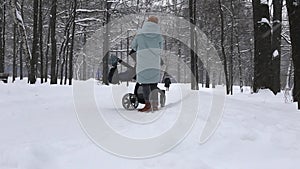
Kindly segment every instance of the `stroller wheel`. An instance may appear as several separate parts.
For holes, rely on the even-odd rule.
[[[138,104],[138,100],[134,94],[128,93],[124,95],[122,99],[122,103],[123,107],[127,110],[135,110],[138,106],[139,102]]]

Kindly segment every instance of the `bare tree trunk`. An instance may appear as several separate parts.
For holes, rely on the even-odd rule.
[[[177,66],[177,82],[180,83],[181,81],[181,71],[180,66],[181,64],[180,63],[182,54],[181,43],[182,42],[178,41],[178,51]]]
[[[110,2],[107,1],[109,0],[106,0],[106,11],[107,9],[106,16],[106,28],[104,36],[104,42],[103,47],[104,45],[103,52],[103,57],[104,55],[103,62],[103,84],[108,85],[108,63],[109,51],[110,43],[109,45],[110,39],[109,40],[110,24],[110,15],[109,11],[110,7]]]
[[[190,26],[190,42],[191,46],[190,48],[191,66],[191,89],[194,90],[198,90],[199,88],[198,84],[197,71],[197,57],[195,51],[196,51],[195,44],[196,46],[195,41],[196,40],[195,37],[196,33],[195,32],[195,22],[196,24],[195,15],[195,5],[196,1],[194,0],[189,0],[189,8]]]
[[[45,82],[49,81],[48,80],[49,63],[49,49],[51,45],[50,45],[51,29],[50,24],[48,28],[47,42],[46,46],[45,59]],[[50,21],[51,19],[50,17],[49,21],[52,22]]]
[[[254,83],[253,88],[254,92],[256,92],[261,88],[268,88],[272,90],[272,83],[273,77],[272,79],[273,74],[271,70],[272,64],[271,40],[271,32],[270,19],[269,6],[266,4],[262,4],[261,5],[260,0],[254,0],[252,1],[253,7],[253,12],[254,18],[253,16],[254,24],[254,43],[255,47],[254,66]]]
[[[207,67],[206,72],[206,81],[205,86],[206,88],[210,88],[210,80],[209,71]]]
[[[286,89],[290,90],[291,88],[291,82],[292,70],[292,66],[293,68],[292,63],[293,63],[292,58],[291,58],[289,62],[288,71],[287,70],[286,80],[286,84],[285,89]]]
[[[63,83],[65,67],[68,57],[66,54],[66,51],[69,44],[70,36],[69,36],[70,34],[71,24],[73,20],[72,18],[74,17],[70,16],[68,21],[67,22],[67,23],[64,30],[64,39],[62,43],[60,48],[59,55],[60,61],[62,58],[62,63],[60,65],[60,85],[64,84]]]
[[[180,41],[176,41],[178,42],[176,43],[178,47],[178,51],[177,55],[178,53],[177,64],[177,82],[180,83],[181,81],[181,75],[180,64],[182,53],[182,45]],[[174,12],[177,17],[178,15],[178,10],[176,4],[177,4],[177,0],[173,0],[174,8]],[[175,23],[178,24],[177,20]],[[180,32],[175,32],[178,33]]]
[[[24,43],[22,39],[20,40],[19,51],[20,52],[19,55],[20,69],[20,80],[24,79],[23,78],[23,43]]]
[[[222,3],[221,0],[218,0],[220,16],[221,20],[221,43],[222,55],[221,59],[223,63],[225,76],[226,88],[226,92],[228,96],[230,93],[230,85],[228,75],[227,65],[227,61],[225,49],[224,44],[225,39],[224,38],[224,16],[222,7]]]
[[[235,35],[236,41],[237,50],[238,54],[238,63],[239,77],[239,81],[240,91],[242,94],[243,90],[243,84],[244,86],[243,80],[244,76],[243,78],[242,64],[242,60],[241,55],[242,55],[241,53],[240,40],[239,35],[240,37],[240,33],[236,26],[234,26]],[[235,17],[239,17],[241,10],[242,9],[237,9],[238,10],[237,12],[237,16]],[[239,20],[234,20],[234,24],[239,25]],[[239,3],[241,3],[241,0],[239,0]],[[233,11],[233,6],[231,6],[231,7]],[[249,57],[252,58],[252,56]],[[251,65],[253,64],[251,63],[250,63]],[[249,81],[251,81],[250,79]]]
[[[217,72],[213,71],[212,80],[212,88],[215,88],[216,86],[216,73]]]
[[[287,0],[287,6],[289,18],[290,28],[290,32],[292,48],[292,54],[294,69],[294,79],[293,98],[294,102],[298,102],[298,109],[300,109],[300,47],[299,49],[300,43],[300,3],[299,1]]]
[[[64,85],[68,84],[67,83],[68,75],[68,64],[69,50],[69,40],[68,43],[65,55],[66,59],[65,61],[65,65],[64,80]]]
[[[35,84],[36,80],[37,71],[36,66],[37,68],[38,51],[38,11],[38,0],[34,0],[33,3],[33,20],[34,18],[33,25],[33,35],[32,52],[32,57],[30,61],[30,74],[29,78],[30,84]]]
[[[5,51],[6,45],[6,36],[5,38],[6,30],[6,14],[7,0],[4,0],[3,13],[3,31],[2,36],[3,36],[2,40],[3,38],[3,44],[2,42],[3,48],[3,66],[4,64],[3,68],[3,71],[5,71],[5,59],[6,49]]]
[[[13,29],[13,75],[12,82],[14,82],[17,75],[16,60],[17,56],[16,58],[17,52],[17,35],[16,35],[17,33],[16,28],[17,30],[17,26],[14,22]]]
[[[21,37],[21,41],[23,41],[24,42],[22,48],[23,46],[23,50],[24,49],[26,56],[27,54],[25,62],[26,63],[26,67],[28,71],[29,77],[30,75],[30,62],[32,59],[32,55],[30,50],[29,47],[28,39],[27,34],[23,20],[23,16],[21,16],[19,11],[18,8],[19,6],[16,5],[16,1],[14,0],[12,0],[10,4],[11,6],[11,14],[14,22],[17,26],[17,28],[18,32]],[[21,15],[22,13],[22,7],[24,6],[21,6]]]
[[[260,0],[252,0],[253,12],[253,17],[254,35],[254,67],[254,71],[253,88],[253,92],[258,92],[258,90],[260,87],[260,85],[257,79],[258,79],[257,74],[261,73],[260,72],[260,70],[258,70],[258,66],[257,60],[259,53],[257,48],[259,47],[258,40],[258,32],[259,34],[258,27],[258,22],[260,19],[260,14],[259,16],[260,8],[259,10],[260,4]]]
[[[43,13],[42,6],[43,0],[39,0],[39,46],[40,62],[40,73],[41,83],[45,82],[44,81],[44,63],[43,46],[43,15],[42,17]]]
[[[23,48],[24,42],[22,37],[20,40],[19,51],[20,57],[19,61],[20,59],[19,63],[20,61],[20,80],[23,80],[23,56],[24,52]],[[21,3],[21,15],[23,19],[24,17],[24,0],[22,0]]]
[[[234,84],[233,79],[233,64],[234,48],[234,29],[235,25],[234,18],[234,11],[233,0],[230,1],[231,17],[231,26],[230,41],[231,45],[230,46],[230,52],[231,52],[229,56],[229,69],[230,85],[230,92],[232,96],[233,94],[233,82]]]
[[[51,20],[50,24],[51,30],[51,82],[49,83],[53,84],[57,84],[57,76],[56,71],[57,55],[57,51],[56,46],[57,48],[56,41],[56,16],[57,0],[52,0],[51,15]]]
[[[281,87],[280,82],[280,70],[281,50],[281,44],[282,20],[282,10],[283,0],[276,0],[274,1],[273,2],[273,28],[272,45],[272,49],[273,55],[272,59],[273,85],[272,84],[273,91],[276,95],[279,91],[280,92]]]
[[[196,90],[199,90],[199,72],[198,67],[199,69],[198,61],[198,59],[199,61],[197,52],[198,48],[198,34],[195,32],[194,31],[195,35],[195,47],[196,47],[194,51],[197,53],[194,53],[194,58],[195,66],[194,70],[195,74],[196,82],[195,86]],[[194,17],[193,15],[194,19],[193,17],[194,23],[194,25],[197,25],[197,9],[196,11],[197,7],[196,9],[197,5],[197,0],[194,0],[193,7],[193,11]]]
[[[238,55],[238,61],[239,77],[239,81],[240,91],[243,92],[243,80],[242,65],[242,61],[240,47],[240,43],[238,33],[236,36],[237,43]]]
[[[82,76],[82,80],[87,80],[87,67],[86,56],[86,52],[84,49],[83,56],[83,61]],[[83,44],[85,45],[87,41],[87,37],[85,32],[84,35]]]
[[[62,52],[63,54],[63,61],[62,63],[60,72],[61,72],[60,76],[61,80],[60,83],[62,86],[64,77],[64,71],[67,71],[66,67],[68,58],[68,55],[66,54],[68,49],[69,39],[70,39],[69,36],[70,25],[69,24],[67,30],[66,35],[66,39],[67,37],[65,45],[64,44]]]
[[[74,47],[75,33],[76,25],[75,21],[76,17],[77,1],[78,0],[74,0],[73,16],[72,31],[72,37],[70,49],[69,64],[69,85],[72,85],[73,73],[73,61]]]
[[[3,0],[1,4],[0,2],[0,73],[3,73],[4,71],[4,53],[5,47],[4,49],[5,38],[4,33],[5,35],[4,29],[5,31],[5,18],[4,20],[5,16],[5,0],[4,1]]]

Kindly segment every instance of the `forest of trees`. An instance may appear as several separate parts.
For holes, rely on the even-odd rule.
[[[203,31],[217,50],[223,65],[223,73],[208,71],[209,67],[199,60],[196,53],[177,41],[166,38],[165,48],[170,51],[175,51],[176,55],[190,66],[194,78],[186,77],[179,65],[175,77],[178,82],[192,82],[192,89],[198,90],[199,84],[208,88],[212,84],[226,84],[227,94],[233,94],[233,85],[239,85],[242,91],[244,86],[251,86],[254,93],[260,89],[269,88],[275,94],[283,90],[288,91],[292,90],[294,102],[300,101],[300,0],[175,0],[71,0],[1,0],[0,7],[0,73],[9,73],[13,81],[17,78],[27,77],[30,84],[50,82],[52,84],[67,84],[72,85],[72,79],[85,80],[92,78],[102,79],[104,84],[108,84],[107,78],[108,70],[108,59],[109,53],[103,53],[105,57],[99,63],[82,53],[82,49],[93,34],[111,20],[130,14],[153,12],[159,12],[171,14],[185,18]],[[125,51],[117,54],[124,59],[128,54],[130,38],[120,40],[110,44],[109,27],[104,32],[104,49]],[[191,38],[191,49],[197,49],[196,38]],[[195,36],[194,29],[190,29],[190,35]],[[130,30],[124,30],[120,32],[127,32]]]

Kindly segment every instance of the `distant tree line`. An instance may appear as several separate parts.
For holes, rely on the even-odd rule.
[[[14,82],[16,78],[28,77],[28,82],[34,84],[38,78],[42,84],[50,80],[50,84],[72,84],[72,79],[85,80],[96,77],[102,80],[107,85],[108,62],[106,57],[98,63],[82,51],[89,38],[101,27],[106,24],[112,19],[121,17],[130,14],[150,12],[163,12],[185,18],[204,32],[217,50],[223,66],[223,71],[212,71],[209,65],[198,57],[194,51],[198,48],[194,29],[190,29],[192,50],[188,49],[185,45],[171,38],[166,38],[166,49],[177,52],[178,59],[188,64],[193,76],[188,78],[179,65],[177,67],[177,74],[174,75],[178,82],[191,82],[191,89],[198,90],[199,84],[205,87],[210,87],[216,84],[225,84],[227,94],[233,94],[233,85],[239,85],[242,92],[244,86],[251,86],[254,92],[267,87],[276,94],[282,90],[288,90],[292,88],[294,101],[300,101],[300,65],[299,57],[300,29],[299,0],[204,0],[200,1],[194,0],[116,0],[112,1],[108,0],[94,1],[74,0],[70,1],[64,0],[2,0],[0,6],[0,72],[9,72]],[[116,54],[123,58],[130,43],[130,38],[118,40],[112,43],[109,35],[110,28],[103,32],[106,36],[104,46],[109,50],[124,50]],[[102,53],[98,55],[109,55],[109,53]],[[184,37],[189,33],[185,32]],[[120,29],[124,32],[129,31]]]

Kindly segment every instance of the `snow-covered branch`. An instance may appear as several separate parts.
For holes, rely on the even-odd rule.
[[[101,22],[102,20],[101,19],[93,18],[82,18],[84,19],[79,19],[75,21],[75,23],[82,22],[89,22],[94,21]]]
[[[102,12],[106,12],[106,10],[92,9],[77,9],[76,12],[81,13],[89,13]]]

